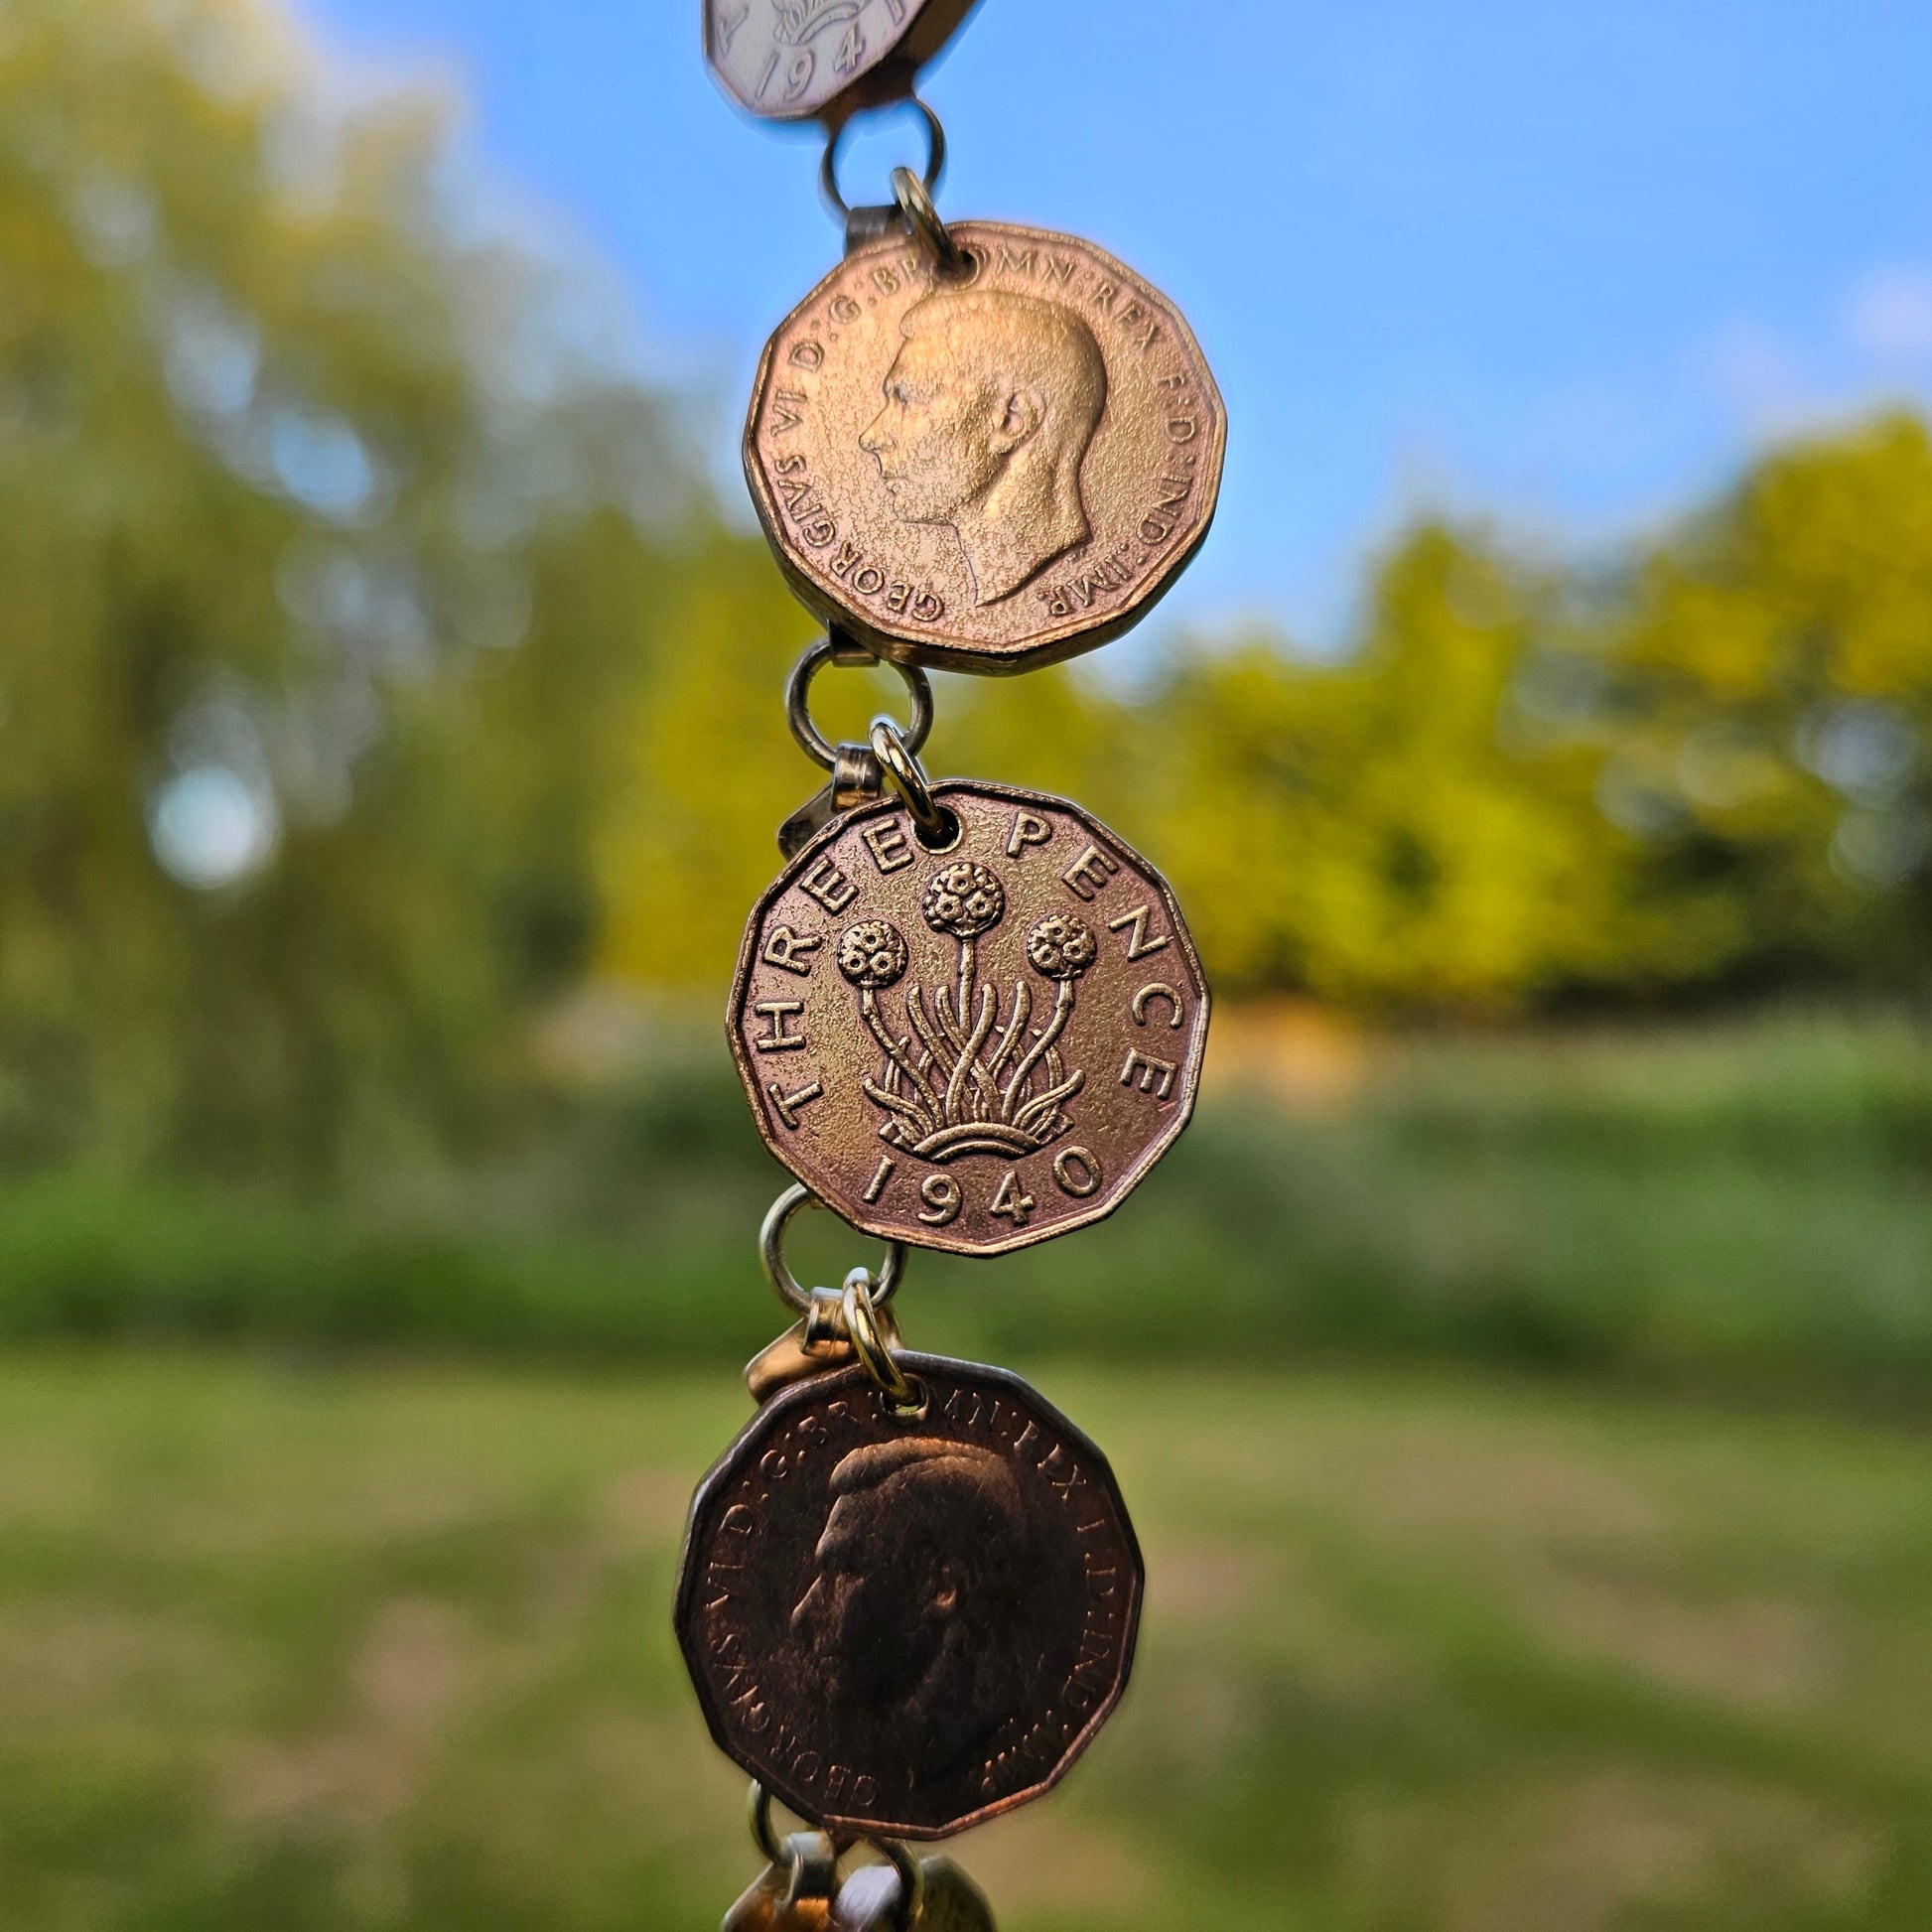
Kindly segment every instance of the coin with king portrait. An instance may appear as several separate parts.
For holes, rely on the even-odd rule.
[[[1136,621],[1168,588],[1204,538],[1216,502],[1225,438],[1222,404],[1196,343],[1173,305],[1101,250],[1071,237],[982,222],[952,227],[968,268],[950,280],[911,242],[881,242],[851,255],[784,323],[766,347],[755,389],[744,449],[751,489],[786,577],[805,602],[888,656],[959,670],[1009,673],[1098,645]]]
[[[900,807],[889,802],[845,814],[804,847],[754,909],[734,981],[730,1042],[766,1145],[815,1195],[856,1225],[884,1237],[965,1254],[999,1254],[1090,1223],[1115,1208],[1185,1126],[1198,1083],[1210,1005],[1204,975],[1174,899],[1157,871],[1081,809],[1059,798],[990,783],[949,781],[933,788],[957,833],[935,851]]]
[[[799,1814],[835,1830],[909,1838],[942,1838],[1039,1795],[1059,1778],[1113,1711],[1131,1673],[1143,1580],[1141,1557],[1118,1487],[1100,1450],[1021,1379],[1001,1370],[907,1353],[897,1358],[924,1398],[921,1415],[901,1420],[860,1367],[819,1375],[769,1400],[697,1491],[681,1563],[676,1609],[677,1635],[714,1737],[727,1753]]]

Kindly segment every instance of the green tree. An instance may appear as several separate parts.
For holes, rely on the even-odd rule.
[[[656,643],[655,610],[702,526],[678,438],[656,401],[615,362],[572,349],[553,271],[450,218],[450,150],[440,109],[410,97],[335,114],[310,59],[250,0],[15,0],[0,34],[0,1132],[16,1152],[84,1146],[130,1162],[180,1158],[330,1173],[352,1147],[473,1129],[513,1080],[521,1015],[582,969],[597,938],[596,802],[618,760],[621,699]]]
[[[1614,954],[1620,842],[1592,804],[1593,753],[1536,729],[1516,700],[1546,618],[1548,587],[1483,541],[1437,524],[1414,530],[1381,566],[1360,639],[1341,663],[1300,661],[1267,644],[1187,653],[1144,702],[1146,742],[1158,749],[1170,826],[1169,858],[1218,975],[1237,989],[1288,986],[1353,1004],[1490,1008],[1514,1006],[1534,989],[1602,972]]]
[[[1922,421],[1898,415],[1768,455],[1725,499],[1639,558],[1602,630],[1613,677],[1603,711],[1606,804],[1644,838],[1647,859],[1632,882],[1632,906],[1664,940],[1649,964],[1676,982],[1812,982],[1915,988],[1924,984],[1932,922],[1926,873],[1932,830],[1932,439]]]

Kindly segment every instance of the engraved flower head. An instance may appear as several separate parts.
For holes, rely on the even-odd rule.
[[[984,865],[962,860],[944,868],[927,883],[922,901],[923,916],[934,929],[962,939],[972,937],[996,925],[1005,914],[1005,892],[998,878]]]
[[[1094,932],[1083,920],[1069,913],[1051,913],[1037,920],[1028,933],[1027,954],[1035,969],[1048,979],[1065,982],[1078,978],[1094,964],[1098,949]]]
[[[907,968],[908,950],[903,934],[889,921],[874,919],[854,924],[840,938],[837,953],[838,968],[848,981],[863,990],[877,990],[895,985]]]

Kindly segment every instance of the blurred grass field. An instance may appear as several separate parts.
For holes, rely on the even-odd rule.
[[[1081,1237],[986,1264],[915,1256],[904,1306],[909,1340],[964,1353],[1089,1359],[1443,1359],[1597,1376],[1725,1398],[1872,1403],[1918,1412],[1932,1395],[1932,1038],[1903,1016],[1785,1012],[1695,1027],[1607,1027],[1508,1035],[1304,1036],[1295,1023],[1236,1015],[1223,1027],[1225,1058],[1192,1130],[1113,1220]],[[708,1013],[661,1022],[627,1080],[564,1100],[493,1167],[449,1173],[404,1165],[369,1174],[345,1204],[62,1169],[0,1180],[0,1336],[214,1340],[310,1351],[398,1348],[579,1363],[742,1362],[781,1325],[757,1273],[754,1230],[784,1176],[759,1148]],[[825,1281],[874,1252],[806,1221],[800,1251]]]
[[[1932,1465],[1924,1436],[1932,1377],[1932,1058],[1908,1021],[1788,1014],[1708,1027],[1389,1041],[1241,1017],[1199,1126],[1121,1216],[1077,1242],[980,1267],[917,1258],[903,1307],[913,1342],[1024,1364],[1113,1454],[1151,1555],[1150,1604],[1137,1685],[1119,1719],[1057,1797],[963,1843],[1011,1932],[1256,1925],[1325,1932],[1793,1932],[1925,1926],[1932,1905]],[[628,1084],[570,1101],[492,1173],[372,1175],[349,1207],[53,1172],[0,1185],[0,1919],[50,1932],[625,1932],[711,1926],[754,1870],[737,1777],[710,1746],[674,1657],[666,1606],[687,1492],[750,1410],[734,1370],[783,1319],[757,1277],[748,1234],[776,1183],[705,1034],[670,1026]],[[851,1243],[805,1224],[806,1273],[832,1279]]]
[[[1932,1904],[1932,1461],[1915,1432],[1855,1421],[1725,1413],[1498,1376],[1041,1366],[1040,1383],[1111,1448],[1150,1551],[1150,1607],[1138,1680],[1121,1715],[1055,1798],[959,1844],[1013,1932],[1266,1926],[1324,1932],[1921,1929]],[[0,1920],[45,1932],[697,1932],[757,1868],[741,1820],[742,1784],[710,1746],[675,1660],[665,1606],[686,1490],[749,1408],[724,1376],[519,1374],[480,1367],[302,1369],[231,1359],[42,1350],[0,1370]]]

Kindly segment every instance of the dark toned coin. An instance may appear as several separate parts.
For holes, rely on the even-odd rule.
[[[795,120],[821,115],[835,122],[854,108],[898,98],[908,92],[919,68],[935,56],[960,24],[976,0],[704,0],[706,57],[716,78],[741,109],[766,119]]]
[[[970,266],[962,279],[945,280],[926,251],[907,238],[886,239],[849,255],[778,327],[760,361],[744,442],[747,479],[768,539],[792,588],[809,607],[888,657],[968,672],[1011,674],[1102,644],[1144,617],[1195,554],[1215,512],[1225,446],[1224,408],[1204,357],[1178,308],[1111,255],[1074,236],[970,220],[949,228]]]
[[[802,850],[754,909],[733,988],[730,1037],[764,1143],[810,1190],[850,1222],[880,1237],[976,1256],[1006,1252],[1091,1223],[1115,1208],[1172,1143],[1189,1118],[1204,1052],[1209,1003],[1201,966],[1172,894],[1155,869],[1076,805],[1041,794],[987,783],[946,781],[933,794],[959,823],[959,839],[941,852],[925,849],[903,809],[888,802],[841,817]]]
[[[1110,1468],[1096,1447],[1018,1377],[1000,1370],[907,1353],[897,1358],[926,1394],[924,1417],[900,1422],[862,1368],[840,1370],[795,1386],[769,1401],[700,1486],[692,1507],[677,1590],[676,1632],[708,1723],[719,1747],[796,1812],[839,1832],[915,1839],[943,1838],[1042,1794],[1066,1771],[1117,1704],[1131,1669],[1144,1577],[1138,1545]]]

